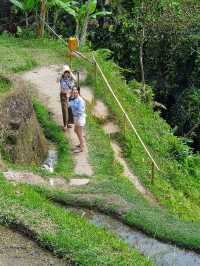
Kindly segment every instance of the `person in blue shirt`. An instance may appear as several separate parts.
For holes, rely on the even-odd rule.
[[[70,101],[69,104],[72,110],[74,121],[74,130],[77,135],[78,138],[80,143],[76,147],[74,151],[76,153],[82,152],[84,148],[83,130],[86,122],[85,103],[85,102],[81,96],[80,96],[77,88],[75,86],[73,89],[73,94],[74,100]]]

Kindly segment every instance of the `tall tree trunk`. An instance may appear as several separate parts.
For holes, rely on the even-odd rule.
[[[87,1],[86,10],[86,14],[83,25],[81,33],[80,42],[80,46],[83,46],[85,44],[87,35],[88,24],[89,20],[90,10],[90,6],[91,0],[89,0]]]
[[[46,8],[47,0],[41,0],[40,15],[39,23],[38,28],[38,36],[39,38],[43,38],[44,34],[45,21],[46,15]]]
[[[26,27],[28,28],[29,27],[29,23],[28,16],[27,12],[25,12],[25,17]]]
[[[54,31],[56,29],[57,19],[58,21],[59,10],[57,7],[54,11],[53,22],[53,27]]]
[[[76,30],[75,34],[78,41],[80,44],[80,27],[78,19],[76,22]]]
[[[144,28],[143,26],[142,33],[140,44],[140,67],[141,73],[142,89],[143,99],[145,102],[146,98],[146,94],[145,96],[146,91],[145,84],[145,75],[144,70],[143,55],[144,40],[145,36]]]

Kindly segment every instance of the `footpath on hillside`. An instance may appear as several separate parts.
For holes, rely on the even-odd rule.
[[[60,101],[59,96],[59,85],[57,80],[61,72],[62,66],[54,65],[43,67],[25,73],[22,76],[23,80],[32,84],[32,88],[36,94],[38,98],[48,109],[52,113],[55,120],[61,127],[62,123],[62,117]],[[110,135],[119,131],[119,127],[111,121],[108,120],[108,116],[109,112],[107,107],[104,103],[99,100],[96,100],[92,91],[89,87],[84,87],[84,85],[81,89],[81,96],[90,104],[94,104],[92,114],[96,117],[104,122],[103,126],[105,133]],[[150,203],[157,204],[157,202],[154,198],[152,194],[141,184],[137,177],[133,175],[128,166],[125,160],[123,159],[121,149],[117,143],[111,142],[114,153],[116,160],[120,162],[123,167],[124,171],[124,175],[132,182],[135,187]],[[84,151],[81,153],[74,155],[75,167],[74,171],[76,175],[81,175],[91,177],[94,173],[92,166],[90,162],[88,150],[87,145],[87,138],[85,138],[86,145]],[[69,139],[71,146],[76,145],[78,140],[73,131],[73,129],[68,129],[65,136]],[[84,81],[88,75],[83,72],[80,75],[80,81]]]

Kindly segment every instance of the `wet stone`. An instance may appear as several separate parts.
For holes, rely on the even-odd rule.
[[[88,179],[71,179],[69,185],[70,186],[80,186],[87,185],[88,184],[90,180]]]
[[[8,134],[6,139],[6,143],[8,144],[15,145],[17,142],[17,135],[15,131],[8,131],[7,134]]]
[[[89,103],[90,104],[92,104],[94,100],[94,97],[93,92],[89,89],[91,88],[86,87],[82,87],[81,90],[81,95],[85,101]]]
[[[21,119],[14,119],[16,120],[11,120],[10,123],[11,129],[16,130],[18,130],[20,127],[21,123]]]
[[[120,130],[119,126],[115,124],[111,121],[107,122],[106,124],[104,124],[103,128],[106,134],[115,134],[119,132],[120,132]]]
[[[49,184],[50,186],[55,188],[58,189],[64,190],[68,190],[68,186],[65,180],[61,178],[50,178],[49,180]]]
[[[32,185],[45,185],[46,183],[44,179],[38,175],[32,173],[24,172],[20,172],[6,171],[8,172],[4,172],[4,175],[7,180],[10,181],[18,183],[24,183]]]
[[[107,106],[102,102],[98,100],[97,99],[96,104],[93,109],[92,112],[92,114],[96,117],[101,120],[106,120],[109,114],[109,112]]]

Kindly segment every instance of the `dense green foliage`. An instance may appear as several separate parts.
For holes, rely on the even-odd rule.
[[[198,1],[135,1],[131,0],[127,1],[122,0],[120,1],[112,1],[110,9],[115,15],[103,24],[92,31],[90,37],[94,48],[108,48],[112,51],[112,55],[116,62],[125,69],[123,74],[130,80],[135,79],[141,81],[146,80],[147,83],[153,86],[156,101],[161,103],[167,108],[161,109],[163,117],[175,128],[177,134],[183,136],[188,133],[194,133],[193,135],[189,134],[195,140],[193,147],[198,149],[199,143],[199,116],[193,114],[186,108],[184,103],[188,100],[191,104],[195,105],[195,95],[194,88],[199,89],[199,36],[198,31],[200,23],[199,12],[200,5]],[[189,99],[185,97],[185,91],[194,95]],[[183,114],[180,118],[180,111],[189,113],[187,117]]]

